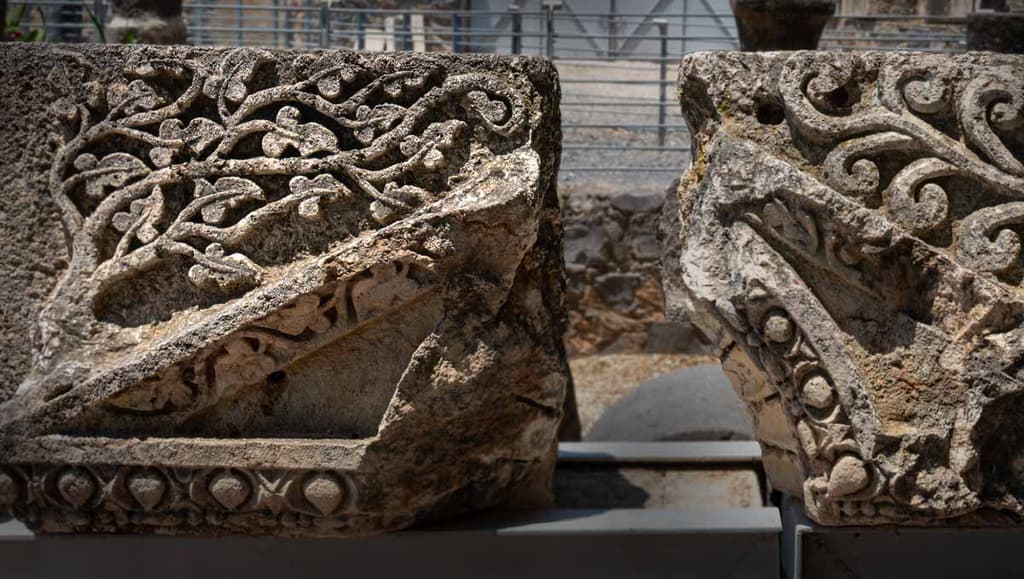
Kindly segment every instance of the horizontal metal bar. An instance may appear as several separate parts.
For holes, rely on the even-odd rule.
[[[677,152],[689,152],[691,147],[648,146],[625,146],[603,145],[575,145],[571,143],[563,143],[562,150],[610,150],[626,152],[635,151]]]
[[[683,167],[566,167],[562,166],[559,171],[566,172],[654,172],[677,173],[682,173]]]
[[[753,441],[697,441],[695,442],[563,442],[559,444],[558,462],[563,463],[592,463],[596,462],[629,463],[689,463],[693,464],[710,463],[736,463],[741,464],[758,463],[761,459],[760,445]]]
[[[958,34],[898,35],[884,33],[880,34],[873,33],[859,34],[852,31],[834,31],[823,34],[821,38],[830,40],[833,39],[863,41],[867,42],[874,41],[883,41],[888,40],[900,42],[916,41],[921,42],[951,40],[958,41],[964,38],[963,34]]]
[[[207,2],[183,2],[182,6],[184,10],[195,9],[199,8],[215,10],[224,9],[230,9],[236,12],[240,7],[243,13],[247,11],[282,12],[302,12],[319,13],[322,9],[317,6],[313,7],[293,6],[263,6],[248,4],[225,4],[215,0]]]
[[[656,85],[661,84],[672,85],[678,82],[675,80],[646,80],[624,79],[614,79],[610,80],[602,79],[569,79],[559,78],[560,84],[617,84],[640,85]]]
[[[856,15],[850,14],[833,15],[832,19],[837,20],[860,20],[883,21],[924,21],[946,23],[966,23],[967,18],[958,16],[926,15],[885,15],[881,14],[869,15]]]
[[[636,102],[600,102],[578,101],[567,102],[563,100],[561,104],[562,108],[571,107],[627,107],[631,106],[650,107],[654,107],[674,105],[676,101]],[[646,114],[654,114],[652,113],[643,113]]]
[[[644,124],[624,124],[620,123],[612,124],[602,124],[596,123],[592,124],[586,123],[563,123],[561,128],[578,129],[605,128],[632,129],[650,129],[665,128],[667,129],[686,128],[686,125],[678,124],[666,125],[660,125],[656,123]]]

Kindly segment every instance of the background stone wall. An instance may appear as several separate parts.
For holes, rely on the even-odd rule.
[[[664,296],[661,283],[660,266],[661,249],[657,234],[664,194],[652,192],[627,192],[610,194],[573,194],[562,199],[562,213],[565,232],[565,255],[567,278],[567,297],[570,320],[566,343],[570,356],[618,353],[700,353],[705,349],[699,333],[687,323],[666,322],[664,312]]]

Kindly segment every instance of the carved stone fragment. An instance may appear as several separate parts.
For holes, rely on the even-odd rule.
[[[754,416],[768,474],[776,487],[804,501],[810,517],[823,524],[1013,524],[1024,519],[1024,352],[1021,233],[1024,222],[1024,58],[991,54],[964,54],[798,52],[753,54],[703,53],[685,58],[680,69],[681,103],[694,137],[694,159],[679,188],[679,208],[666,216],[679,222],[682,250],[666,270],[670,306],[683,311],[716,342],[725,369]]]
[[[8,45],[1,48],[4,143],[0,148],[0,210],[5,248],[2,334],[5,361],[0,388],[0,502],[37,531],[209,534],[358,535],[401,528],[421,520],[508,502],[522,504],[548,500],[556,437],[568,381],[563,345],[562,248],[555,187],[560,140],[555,69],[540,59],[463,56],[105,46]]]

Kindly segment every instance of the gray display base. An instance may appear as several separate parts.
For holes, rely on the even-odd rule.
[[[748,508],[719,508],[637,509],[615,508],[493,512],[390,535],[354,539],[190,538],[135,536],[35,536],[16,521],[0,524],[0,578],[9,579],[197,579],[322,577],[427,578],[637,578],[680,577],[777,578],[779,573],[779,541],[781,526],[778,510],[758,504]],[[597,465],[642,465],[668,469],[749,468],[758,459],[751,443],[653,443],[647,446],[570,445],[563,448],[562,460],[577,466],[587,459]]]
[[[783,520],[782,557],[786,577],[790,579],[833,579],[866,578],[874,579],[926,577],[930,579],[1001,578],[1024,577],[1021,555],[1024,548],[1024,529],[966,528],[874,527],[821,527],[808,520],[799,501],[784,500],[781,511]]]

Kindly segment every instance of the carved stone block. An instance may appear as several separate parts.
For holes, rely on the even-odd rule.
[[[522,504],[548,499],[554,447],[569,375],[561,341],[565,325],[561,237],[555,188],[560,143],[557,76],[542,59],[500,57],[103,46],[7,45],[0,48],[4,143],[0,148],[0,220],[4,242],[2,336],[5,356],[0,393],[0,502],[35,529],[47,532],[111,532],[357,535],[400,528],[421,520],[510,501]]]
[[[1024,228],[1024,58],[991,54],[941,55],[934,54],[797,52],[756,54],[704,53],[685,58],[680,73],[682,107],[692,130],[696,154],[679,190],[679,209],[669,216],[679,221],[682,246],[677,262],[666,269],[671,304],[683,309],[717,343],[724,367],[754,415],[768,473],[776,487],[804,500],[811,517],[823,524],[1012,524],[1024,519],[1024,299],[1020,233]]]

